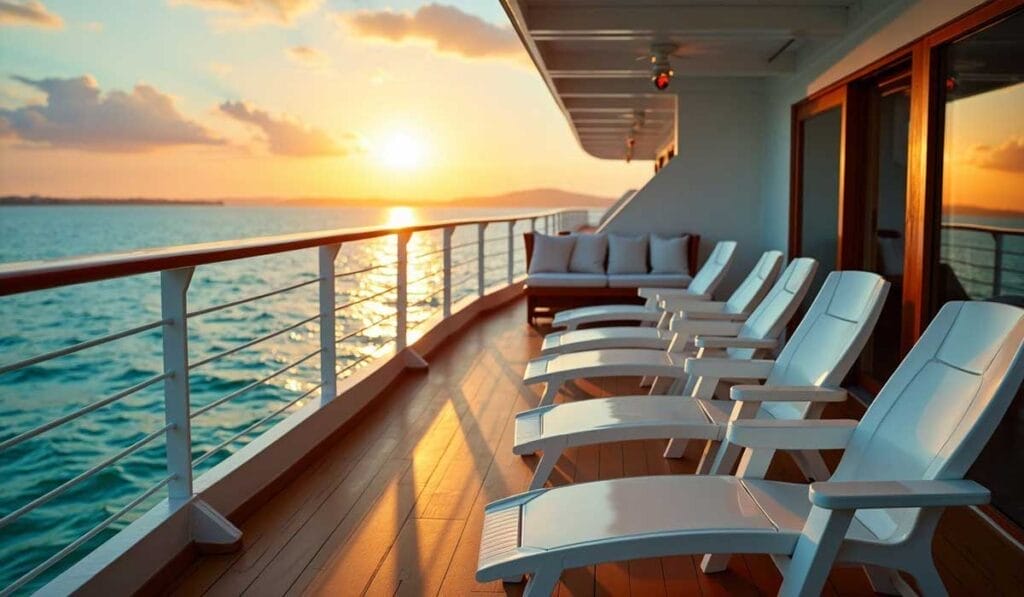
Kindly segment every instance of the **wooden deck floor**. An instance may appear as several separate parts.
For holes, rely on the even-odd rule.
[[[430,371],[403,378],[310,467],[243,522],[244,548],[235,554],[201,557],[168,592],[183,595],[360,595],[465,595],[473,593],[521,593],[519,585],[479,584],[473,580],[484,504],[526,489],[534,463],[511,454],[514,413],[537,404],[536,394],[520,382],[527,359],[537,353],[542,335],[525,325],[525,302],[519,301],[488,315],[430,356]],[[734,557],[726,573],[702,575],[694,557],[677,557],[634,561],[568,571],[562,578],[559,595],[774,595],[781,579],[767,556]],[[555,484],[647,474],[674,474],[692,471],[696,462],[694,452],[678,462],[662,459],[663,441],[610,444],[569,451],[553,476]],[[857,568],[833,571],[826,595],[870,595],[866,578]],[[636,380],[619,379],[600,385],[585,384],[571,391],[602,394],[635,390]],[[959,592],[955,578],[950,580],[950,592]],[[790,476],[783,462],[777,475]]]

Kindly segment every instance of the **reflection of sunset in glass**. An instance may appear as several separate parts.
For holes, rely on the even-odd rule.
[[[415,209],[408,207],[393,207],[388,209],[387,218],[387,225],[391,227],[403,227],[413,225],[416,221]]]

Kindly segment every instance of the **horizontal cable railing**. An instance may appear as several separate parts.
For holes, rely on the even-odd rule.
[[[163,489],[170,500],[188,500],[193,496],[193,478],[264,431],[308,400],[330,401],[339,395],[338,385],[376,357],[402,352],[408,344],[410,330],[452,314],[455,302],[472,295],[482,296],[492,275],[506,269],[508,285],[525,260],[521,243],[514,242],[523,228],[551,233],[576,228],[586,223],[586,213],[570,210],[472,220],[453,220],[401,228],[364,228],[205,244],[23,264],[0,265],[0,297],[158,273],[159,319],[0,364],[0,389],[7,374],[34,381],[42,372],[32,368],[61,358],[72,365],[87,357],[117,368],[117,356],[134,354],[146,341],[163,366],[120,376],[126,387],[112,387],[99,398],[60,408],[66,411],[0,435],[0,451],[6,459],[29,459],[31,441],[49,441],[55,430],[77,425],[116,408],[158,416],[162,427],[126,440],[83,470],[70,473],[50,471],[33,486],[42,488],[0,514],[0,541],[8,528],[23,527],[31,514],[59,506],[63,498],[88,486],[104,471],[130,463],[160,447],[156,440],[164,438],[162,463],[138,478],[136,494],[119,489],[117,495],[137,495],[121,507],[102,503],[112,514],[67,543],[56,544],[46,558],[0,579],[2,596],[50,578],[113,526],[154,500]],[[277,281],[274,291],[228,284],[237,297],[217,295],[212,304],[189,308],[192,274],[206,266],[268,256],[302,259],[302,250],[314,250],[313,275],[299,266],[294,275],[300,281]],[[260,372],[240,379],[229,376],[224,386],[197,387],[193,380],[244,364],[243,372],[259,366]],[[355,253],[346,255],[346,270],[335,271],[341,246],[352,246]],[[261,320],[257,333],[239,334],[235,327]],[[134,397],[153,397],[161,387],[162,399],[141,404]],[[339,281],[354,280],[355,290],[339,290]],[[484,232],[500,225],[503,235],[487,238]],[[191,355],[190,342],[204,349],[205,357]],[[210,340],[208,330],[220,330],[224,337]],[[204,330],[200,343],[189,329]],[[366,256],[361,263],[353,258],[361,250]],[[268,304],[283,307],[274,316]],[[504,257],[503,267],[494,267],[498,257]],[[435,230],[441,235],[416,235]],[[203,319],[214,312],[224,316]]]
[[[942,227],[944,233],[941,246],[942,252],[941,259],[952,267],[959,281],[973,298],[997,296],[1007,293],[1024,293],[1024,229],[971,224],[943,222]],[[1016,239],[1018,247],[1016,251],[1007,246],[1007,239]],[[969,240],[990,240],[990,245],[974,244]],[[989,279],[978,277],[987,274]]]

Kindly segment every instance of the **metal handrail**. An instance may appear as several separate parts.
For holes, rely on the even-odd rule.
[[[498,268],[489,268],[488,257],[507,256],[508,281],[512,284],[514,267],[521,262],[521,251],[513,250],[512,234],[487,240],[483,235],[488,224],[507,223],[511,232],[519,222],[542,219],[546,230],[572,222],[559,211],[494,218],[452,220],[402,228],[364,228],[212,243],[40,262],[0,265],[0,296],[160,271],[161,319],[1,366],[0,375],[151,330],[162,329],[164,371],[1,442],[1,452],[162,382],[166,425],[0,518],[1,529],[82,483],[100,471],[137,452],[163,434],[167,439],[167,464],[168,476],[100,524],[0,591],[0,597],[26,585],[165,486],[170,498],[187,498],[193,494],[192,473],[196,467],[317,391],[324,401],[335,397],[338,379],[381,353],[381,349],[393,343],[396,355],[405,349],[409,329],[421,326],[433,316],[409,323],[406,312],[409,307],[420,307],[444,292],[442,319],[451,315],[456,290],[477,277],[477,293],[483,296],[485,276]],[[319,274],[282,288],[199,309],[187,310],[187,291],[196,266],[310,248],[319,248]],[[188,351],[188,320],[309,286],[319,284],[319,313],[200,360],[191,360]],[[189,407],[189,372],[320,319],[320,348],[194,410]],[[319,356],[321,382],[193,460],[189,439],[192,420]],[[342,243],[393,236],[398,241],[398,260],[336,274],[334,262]],[[443,253],[446,266],[409,281],[406,244],[414,232],[443,229],[443,247],[411,258],[415,259]],[[338,292],[335,280],[389,267],[398,283],[381,291],[335,306]],[[338,338],[334,314],[392,292],[396,293],[392,312]],[[372,343],[374,349],[336,370],[337,346],[391,319],[396,319],[396,334]],[[409,289],[417,283],[443,275],[442,283],[419,301],[411,300]],[[453,245],[451,241],[457,226],[476,226],[476,240]],[[451,257],[458,249],[475,247],[473,258],[453,264]],[[452,270],[475,263],[467,277],[453,282]],[[506,240],[509,246],[500,252],[484,253],[488,244]]]
[[[539,213],[479,219],[466,218],[402,227],[367,227],[195,244],[173,247],[0,265],[0,296],[9,295],[147,273],[186,268],[323,246],[396,235],[468,225],[500,223],[561,214],[563,209]]]

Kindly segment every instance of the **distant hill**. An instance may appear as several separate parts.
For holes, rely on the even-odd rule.
[[[464,197],[447,200],[406,200],[375,198],[226,198],[206,200],[181,200],[158,198],[62,198],[35,196],[14,196],[0,197],[0,205],[192,205],[272,205],[338,207],[371,207],[375,208],[402,206],[484,208],[535,208],[550,209],[574,207],[608,207],[615,201],[615,197],[604,197],[556,189],[541,188],[516,191],[496,195]]]
[[[527,207],[538,208],[583,207],[608,207],[615,201],[615,197],[604,197],[556,189],[543,188],[515,191],[496,195],[464,197],[447,200],[426,200],[416,201],[376,198],[302,198],[279,200],[258,200],[262,203],[269,202],[285,203],[289,205],[367,207],[417,206],[444,207],[491,208]],[[241,200],[237,203],[247,203],[253,200]],[[236,201],[225,200],[230,204]]]

